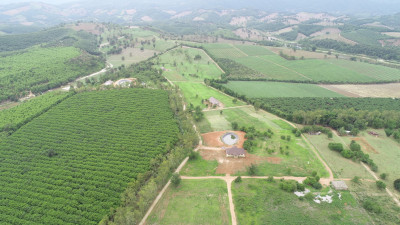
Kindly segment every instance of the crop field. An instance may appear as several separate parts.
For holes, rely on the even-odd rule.
[[[346,60],[329,60],[330,63],[336,65],[340,67],[346,68],[353,71],[371,78],[375,80],[400,80],[400,69],[397,69],[388,67],[361,62],[357,62]]]
[[[127,48],[123,50],[122,50],[121,54],[117,54],[109,55],[107,61],[111,63],[113,66],[118,67],[122,65],[122,64],[127,65],[133,64],[138,62],[143,61],[153,56],[157,52],[153,50],[143,49],[145,50],[141,51],[140,48]]]
[[[267,59],[256,56],[251,56],[253,57],[249,57],[235,58],[234,60],[239,63],[247,67],[257,71],[264,75],[262,76],[267,79],[284,80],[311,80],[311,79],[303,76],[297,72],[272,61]],[[242,75],[243,78],[247,77],[247,73]],[[267,56],[270,57],[280,57],[278,56]],[[266,56],[261,56],[264,57]]]
[[[400,92],[397,90],[400,90],[400,83],[390,83],[388,84],[372,84],[358,85],[354,84],[330,85],[319,85],[322,87],[349,97],[361,97],[384,98],[400,98]]]
[[[262,46],[248,45],[235,45],[234,47],[239,49],[243,52],[249,56],[254,56],[267,55],[271,55],[275,54],[266,48]]]
[[[226,183],[224,181],[216,179],[210,179],[206,180],[182,180],[180,185],[178,187],[174,187],[171,185],[161,200],[156,206],[145,224],[227,224],[225,225],[231,224],[231,216],[230,216]]]
[[[23,53],[0,58],[0,87],[0,102],[12,98],[13,101],[20,96],[20,93],[26,93],[30,90],[35,93],[43,92],[60,86],[81,76],[100,70],[104,65],[88,55],[82,55],[79,49],[72,47],[56,47],[52,48],[34,48]]]
[[[174,81],[203,81],[205,78],[214,79],[220,78],[222,72],[202,50],[191,48],[179,48],[171,50],[167,53],[160,56],[158,65],[162,65],[165,69],[164,74],[169,80]],[[196,55],[200,55],[201,59],[195,60]]]
[[[173,144],[177,141],[178,127],[169,106],[168,95],[165,91],[144,89],[125,89],[95,92],[97,91],[79,93],[67,99],[21,128],[3,142],[0,147],[0,152],[2,176],[0,178],[1,188],[0,224],[97,224],[112,208],[120,205],[120,195],[130,183],[141,173],[148,171],[150,167],[150,160],[161,154],[166,154],[166,144]]]
[[[261,98],[284,97],[344,97],[337,93],[318,86],[313,84],[294,83],[272,82],[250,81],[229,81],[228,83],[223,85],[226,87],[241,95],[245,95],[250,98]]]
[[[356,42],[360,44],[373,45],[377,46],[381,46],[381,44],[377,41],[387,39],[392,37],[379,33],[380,32],[364,29],[358,29],[360,30],[356,30],[347,32],[342,32],[341,35],[346,38]]]
[[[325,59],[325,57],[334,59],[336,57],[333,55],[327,55],[323,53],[307,51],[303,50],[299,50],[293,51],[293,49],[281,47],[268,47],[268,49],[278,55],[279,55],[281,51],[283,53],[290,56],[296,56],[294,57],[299,58],[303,57],[307,59]]]
[[[246,54],[241,51],[240,50],[233,47],[232,45],[228,44],[205,44],[204,47],[214,56],[218,58],[229,58],[229,59],[242,57],[246,57]]]
[[[12,131],[17,129],[29,121],[41,114],[45,111],[52,107],[71,95],[71,93],[59,92],[50,92],[35,98],[22,103],[12,108],[3,110],[0,111],[0,131]]]
[[[281,190],[278,185],[279,181],[271,182],[259,179],[243,179],[241,183],[233,183],[232,188],[233,198],[235,206],[235,210],[239,224],[318,224],[372,224],[370,218],[351,193],[347,191],[338,192],[333,192],[333,201],[331,204],[322,202],[320,205],[311,200],[300,200],[295,194]],[[337,193],[342,195],[340,200]]]
[[[223,94],[214,89],[211,88],[201,83],[181,82],[177,82],[177,84],[182,91],[186,100],[187,104],[193,104],[194,107],[199,106],[205,109],[206,105],[201,103],[203,99],[208,99],[211,97],[213,97],[220,101],[226,107],[230,107],[244,105],[244,103],[240,101],[239,100],[236,104],[232,102],[233,98],[229,96]]]

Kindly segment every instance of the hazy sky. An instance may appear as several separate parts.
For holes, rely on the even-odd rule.
[[[74,1],[78,1],[76,0],[33,0],[36,2],[41,2],[53,4],[60,4]],[[0,4],[4,5],[5,4],[17,3],[26,2],[33,2],[30,0],[0,0]]]

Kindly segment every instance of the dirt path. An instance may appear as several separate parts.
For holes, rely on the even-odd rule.
[[[228,107],[216,109],[207,109],[201,110],[204,112],[213,111],[217,111],[229,109],[241,108],[246,107],[253,107],[250,105],[244,105],[240,106]]]
[[[309,80],[313,80],[312,79],[303,74],[289,68],[284,66],[271,61],[260,57],[259,56],[255,56],[260,59],[276,65],[283,68],[295,73]]]

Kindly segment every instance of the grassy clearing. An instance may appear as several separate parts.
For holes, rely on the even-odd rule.
[[[203,51],[198,49],[188,48],[177,48],[166,53],[161,56],[156,60],[158,65],[161,65],[167,69],[164,74],[169,80],[174,81],[202,81],[206,78],[213,79],[219,79],[222,73],[219,69]],[[200,55],[201,59],[195,61],[194,59],[196,55]]]
[[[216,169],[218,166],[218,162],[215,160],[207,160],[203,159],[201,156],[196,159],[192,160],[189,160],[185,166],[181,170],[180,174],[184,176],[225,176],[222,174],[216,174]]]
[[[122,65],[123,64],[128,65],[142,61],[143,61],[151,57],[156,53],[158,53],[157,51],[145,49],[142,51],[138,48],[129,48],[122,50],[122,54],[109,55],[108,57],[108,61],[116,67],[118,67]]]
[[[377,203],[382,209],[382,213],[368,213],[370,218],[374,221],[374,224],[385,224],[389,225],[400,224],[400,208],[395,204],[393,200],[385,191],[377,189],[375,182],[361,182],[361,184],[357,184],[353,182],[349,181],[350,182],[346,182],[352,194],[361,205],[366,199],[371,199]]]
[[[220,113],[220,110],[215,110],[217,111],[213,111],[205,112],[205,115],[207,119],[210,123],[211,127],[213,131],[222,131],[231,129],[231,123],[225,118],[223,114]]]
[[[326,135],[306,135],[308,139],[316,148],[319,152],[322,158],[326,161],[328,165],[332,170],[336,178],[353,178],[354,176],[358,176],[365,179],[374,179],[368,172],[361,164],[345,158],[341,156],[338,152],[333,151],[328,148],[328,143],[333,142],[342,142],[337,136],[333,136],[330,140]]]
[[[235,210],[239,224],[371,224],[369,217],[354,198],[349,191],[339,192],[343,200],[338,199],[338,194],[334,191],[333,204],[323,203],[319,204],[305,199],[303,201],[299,200],[297,196],[279,189],[278,182],[270,183],[265,180],[253,179],[243,179],[242,183],[233,183],[232,186],[233,199],[235,204]]]
[[[246,81],[231,81],[224,86],[242,95],[252,98],[257,98],[264,97],[262,98],[273,97],[344,97],[337,93],[318,86],[313,84],[292,83],[274,82],[268,82]]]
[[[161,200],[157,205],[147,220],[147,224],[231,224],[231,221],[228,202],[227,189],[226,183],[221,180],[182,180],[181,184],[176,188],[171,185]]]
[[[182,82],[178,82],[177,84],[182,91],[184,95],[185,99],[188,104],[193,104],[194,107],[199,106],[203,108],[207,107],[202,103],[202,99],[207,99],[211,97],[213,97],[217,99],[224,104],[225,107],[230,107],[244,105],[244,103],[239,101],[236,103],[232,102],[233,98],[229,96],[223,94],[201,83]]]
[[[394,190],[393,185],[393,181],[400,178],[400,144],[393,139],[386,137],[384,130],[374,130],[381,135],[378,138],[370,135],[366,132],[362,132],[358,137],[365,140],[371,147],[377,151],[376,153],[366,150],[365,145],[362,141],[356,141],[362,146],[362,150],[366,153],[369,154],[371,159],[378,165],[379,169],[377,173],[378,175],[382,173],[388,173],[389,175],[385,181],[387,185],[390,189]],[[350,143],[352,137],[343,137],[346,143]]]

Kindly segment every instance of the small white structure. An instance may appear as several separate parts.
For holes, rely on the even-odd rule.
[[[102,85],[107,86],[113,85],[114,82],[110,80],[107,81]]]
[[[226,157],[232,157],[236,158],[241,157],[245,157],[245,150],[243,148],[239,148],[235,146],[234,147],[226,149]]]
[[[336,180],[338,181],[332,181],[331,183],[332,187],[336,190],[348,190],[348,187],[344,181]]]
[[[208,100],[208,101],[211,105],[211,107],[219,107],[220,106],[220,102],[215,98],[214,97],[210,97]]]

